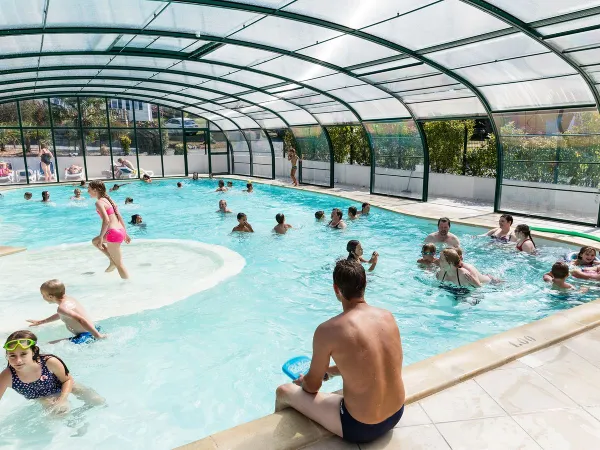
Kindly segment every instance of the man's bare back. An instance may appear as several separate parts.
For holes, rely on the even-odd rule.
[[[361,422],[368,424],[378,423],[396,413],[405,402],[405,392],[402,376],[402,367],[403,357],[400,334],[395,319],[390,312],[362,303],[351,310],[343,313],[322,324],[319,328],[323,333],[317,333],[329,342],[318,343],[330,347],[331,355],[343,379],[343,390],[344,402],[352,417]]]

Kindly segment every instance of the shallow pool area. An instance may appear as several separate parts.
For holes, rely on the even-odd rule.
[[[3,289],[2,311],[13,311],[0,320],[1,333],[25,327],[24,318],[39,319],[55,312],[38,294],[39,284],[49,278],[62,278],[70,295],[78,298],[109,335],[109,339],[83,348],[63,343],[41,349],[62,356],[77,380],[92,387],[107,399],[108,407],[77,414],[65,420],[40,420],[32,411],[37,407],[8,392],[0,405],[0,446],[10,448],[63,448],[68,445],[86,445],[95,448],[170,448],[272,412],[276,385],[287,381],[280,364],[292,356],[311,353],[312,337],[316,325],[342,311],[333,293],[331,275],[336,258],[344,257],[347,240],[360,239],[367,255],[375,250],[380,254],[379,265],[368,277],[366,300],[391,311],[397,319],[403,338],[405,365],[599,297],[596,289],[583,294],[556,294],[540,278],[569,248],[551,242],[540,242],[540,255],[532,258],[478,236],[484,229],[454,225],[451,230],[461,239],[466,261],[506,282],[461,295],[440,287],[432,272],[421,271],[416,264],[425,235],[435,230],[435,223],[372,207],[371,215],[349,223],[347,230],[330,230],[314,219],[314,211],[359,205],[341,198],[257,184],[253,194],[242,193],[243,183],[235,179],[233,192],[215,193],[216,181],[183,181],[184,189],[177,189],[173,179],[126,185],[111,195],[125,217],[140,213],[147,227],[129,227],[134,243],[123,248],[125,262],[132,273],[132,281],[122,282],[116,274],[103,274],[107,260],[88,243],[101,229],[92,201],[71,202],[72,186],[49,187],[53,204],[23,201],[23,190],[6,191],[0,202],[0,243],[28,247],[28,252],[0,259]],[[234,212],[244,211],[256,232],[252,235],[231,234],[236,217],[215,213],[222,198]],[[42,343],[67,334],[60,325],[34,328]],[[294,228],[283,237],[271,234],[279,211]],[[125,197],[134,197],[134,205],[124,205]],[[30,189],[38,200],[42,189]],[[341,387],[333,381],[327,390]]]

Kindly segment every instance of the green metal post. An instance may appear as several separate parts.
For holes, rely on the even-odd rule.
[[[361,126],[362,126],[366,136],[370,151],[370,185],[369,183],[370,190],[370,194],[374,194],[375,172],[375,148],[372,139],[371,135],[368,131],[365,125],[361,121]]]
[[[77,97],[78,118],[80,133],[82,148],[82,152],[84,164],[84,171],[86,180],[89,180],[87,169],[85,142],[85,138],[83,128],[82,109],[81,111],[80,99],[81,98]]]
[[[115,178],[114,164],[112,146],[112,133],[110,123],[109,105],[107,96],[105,98],[106,110],[106,114],[107,126],[109,143],[109,147],[111,166],[112,179],[114,180]]]
[[[212,173],[212,163],[211,158],[212,160],[211,147],[211,140],[210,127],[210,123],[211,122],[207,121],[207,129],[205,132],[205,145],[207,146],[208,154],[208,169],[209,173]],[[228,154],[227,157],[228,159]]]
[[[182,126],[182,138],[184,154],[184,165],[185,175],[187,178],[188,174],[188,170],[187,149],[187,140],[185,130],[185,120],[183,110],[180,110],[181,114]]]
[[[273,143],[271,138],[267,130],[263,130],[269,142],[271,149],[272,174],[270,178],[275,179],[276,177],[276,172],[275,167],[276,161]]]
[[[141,170],[139,160],[139,154],[137,130],[136,119],[135,104],[135,100],[132,99],[131,102],[133,120],[133,124],[134,140],[136,151],[136,160],[137,166],[138,178],[141,178]]]
[[[60,182],[58,162],[56,148],[53,123],[52,111],[51,110],[50,98],[47,99],[47,100],[50,124],[51,130],[50,128],[52,141],[53,151],[54,155],[56,164],[56,174],[57,182]]]
[[[330,180],[329,187],[333,189],[335,182],[335,164],[333,148],[332,142],[328,131],[326,127],[325,126],[321,126],[322,129],[325,135],[326,139],[327,140],[330,152]]]
[[[493,129],[496,133],[497,161],[497,166],[496,181],[494,203],[494,211],[498,213],[501,209],[501,197],[502,193],[503,171],[504,158],[503,154],[503,150],[502,137],[497,126]],[[492,124],[496,124],[495,123],[494,119],[492,115]]]
[[[28,171],[27,156],[24,143],[24,136],[22,124],[20,106],[20,102],[16,102],[19,121],[19,127],[21,138],[21,144],[24,161],[26,178],[27,184],[30,184],[29,176]]]
[[[162,118],[161,109],[160,105],[157,105],[157,115],[159,127],[158,126],[159,132],[159,139],[160,151],[161,165],[161,169],[162,177],[166,176],[165,175],[164,168],[164,157],[163,155],[164,151],[164,147],[162,131],[163,131],[162,126]],[[167,139],[168,137],[168,129],[167,131]]]
[[[415,123],[420,133],[423,147],[423,182],[422,201],[427,203],[428,199],[428,190],[430,166],[430,158],[428,144],[426,135],[423,123],[416,121]]]

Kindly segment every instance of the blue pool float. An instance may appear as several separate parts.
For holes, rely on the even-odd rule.
[[[292,358],[283,364],[282,371],[287,375],[293,380],[297,380],[301,375],[305,375],[309,370],[311,362],[311,359],[306,356],[298,356],[293,358]]]

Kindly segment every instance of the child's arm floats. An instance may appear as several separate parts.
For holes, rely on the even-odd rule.
[[[60,318],[58,313],[57,313],[45,319],[41,320],[27,320],[31,325],[29,326],[37,326],[59,320]]]

